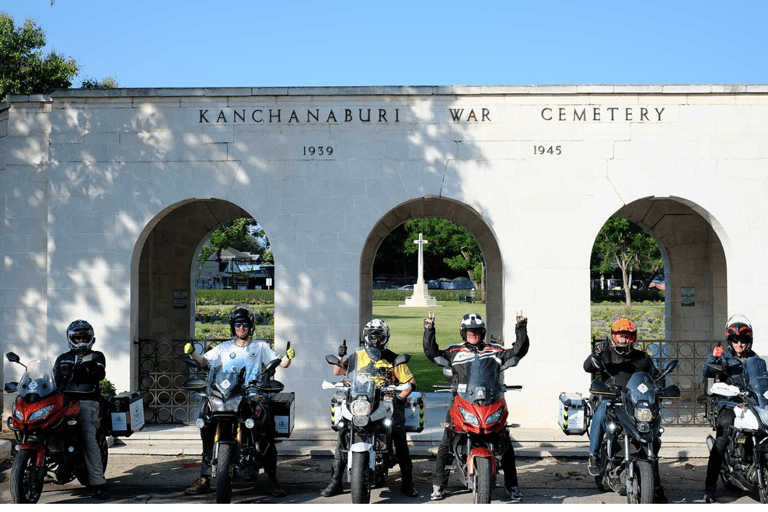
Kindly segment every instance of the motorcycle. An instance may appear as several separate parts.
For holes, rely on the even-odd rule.
[[[12,502],[17,503],[37,503],[40,498],[46,476],[50,476],[56,484],[63,485],[76,479],[84,486],[89,486],[89,474],[85,463],[82,436],[77,418],[80,411],[80,402],[63,394],[77,391],[64,384],[58,387],[55,381],[52,363],[46,360],[32,360],[26,367],[14,352],[6,353],[7,360],[22,366],[26,369],[20,382],[4,383],[5,393],[19,393],[12,406],[12,414],[7,421],[8,428],[14,432],[18,445],[11,469],[10,487]],[[106,438],[109,433],[105,422],[101,421],[96,435],[103,466],[106,471],[108,461],[108,446]],[[107,415],[107,402],[101,402],[100,420]]]
[[[601,492],[613,491],[626,495],[628,504],[640,503],[645,504],[653,503],[656,490],[661,484],[657,479],[658,449],[663,428],[661,424],[660,404],[663,399],[680,398],[680,389],[675,385],[659,389],[659,383],[677,367],[677,359],[666,363],[663,370],[656,380],[644,372],[635,372],[624,387],[612,384],[611,379],[606,382],[596,380],[592,382],[590,393],[595,398],[610,399],[606,412],[606,428],[597,456],[601,473],[595,477],[596,485]],[[611,376],[600,359],[593,356],[593,364],[603,373]]]
[[[496,478],[500,462],[509,445],[508,409],[504,395],[505,391],[522,390],[521,385],[504,385],[501,380],[501,372],[518,364],[520,358],[511,358],[501,365],[495,357],[490,355],[476,357],[453,366],[443,357],[435,357],[434,362],[443,367],[445,376],[453,378],[453,371],[462,375],[450,385],[434,385],[437,391],[452,392],[455,398],[449,412],[449,428],[451,439],[451,451],[455,468],[461,475],[466,487],[472,491],[474,503],[487,504],[491,502],[491,494],[496,484]]]
[[[322,389],[336,389],[344,393],[336,398],[341,413],[334,427],[339,430],[340,449],[350,483],[352,503],[369,503],[372,488],[385,480],[389,469],[397,465],[392,438],[393,397],[395,392],[409,389],[412,385],[406,384],[378,386],[370,373],[357,368],[348,374],[344,381],[336,382],[323,381]],[[394,366],[407,363],[410,359],[410,355],[400,354],[394,362]],[[368,354],[375,361],[382,359],[379,350],[367,348]],[[339,359],[333,355],[328,355],[325,360],[332,365],[339,365]]]
[[[186,390],[199,393],[206,401],[196,422],[198,429],[208,428],[214,430],[213,447],[211,461],[211,476],[215,479],[216,503],[231,503],[232,483],[238,473],[256,475],[263,464],[263,454],[275,446],[265,445],[266,421],[272,421],[271,406],[272,398],[285,388],[282,383],[271,378],[282,359],[276,358],[268,363],[263,371],[257,374],[258,368],[238,367],[236,362],[211,369],[206,379],[190,378],[181,385]],[[200,364],[191,358],[183,358],[192,369],[201,370]]]
[[[764,362],[751,358],[746,361],[744,374],[729,378],[731,383],[721,382],[714,383],[711,389],[712,393],[727,399],[737,397],[740,401],[725,400],[718,403],[719,408],[732,407],[735,414],[734,425],[727,430],[728,443],[722,459],[720,478],[726,488],[758,494],[761,503],[768,503],[768,373]],[[715,439],[708,435],[707,444],[711,452]],[[709,364],[712,369],[722,372],[722,365]]]

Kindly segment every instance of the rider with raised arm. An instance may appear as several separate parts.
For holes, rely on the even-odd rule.
[[[358,350],[346,359],[346,344],[339,347],[339,365],[333,366],[334,375],[344,375],[356,369],[360,370],[365,368],[372,375],[378,386],[382,386],[396,382],[401,383],[410,383],[411,387],[400,392],[393,400],[392,437],[396,456],[401,472],[401,493],[409,497],[419,497],[414,487],[412,477],[412,464],[405,429],[405,400],[416,387],[416,381],[406,363],[395,366],[394,363],[398,355],[387,348],[390,332],[388,325],[380,319],[374,319],[367,323],[363,330],[364,347]],[[343,465],[339,439],[332,464],[331,482],[320,494],[324,497],[331,497],[343,493],[342,479]],[[380,352],[371,357],[371,351]]]
[[[473,358],[488,354],[494,354],[498,359],[500,366],[509,359],[515,357],[520,359],[527,354],[530,343],[527,332],[527,318],[520,316],[515,327],[516,339],[511,349],[504,349],[501,345],[485,342],[486,326],[484,319],[478,314],[471,313],[464,316],[460,324],[460,334],[464,343],[451,345],[443,351],[437,346],[435,332],[435,313],[430,311],[428,317],[424,322],[423,348],[426,356],[432,361],[439,356],[447,360],[455,369],[453,373],[454,382],[460,383],[461,373],[457,367]],[[433,477],[433,492],[430,499],[434,501],[443,499],[450,474],[451,457],[450,446],[450,428],[446,427],[438,450],[435,470]],[[508,444],[500,461],[504,473],[505,487],[513,501],[520,501],[523,497],[518,485],[514,451],[512,444],[507,436]]]
[[[237,305],[231,311],[229,320],[232,339],[222,343],[202,355],[196,352],[193,343],[188,343],[185,347],[185,353],[198,362],[204,368],[216,368],[225,364],[242,362],[244,366],[249,366],[259,371],[271,361],[281,357],[266,341],[260,339],[252,340],[255,324],[255,317],[250,308],[244,305]],[[210,484],[211,474],[211,460],[213,447],[214,433],[211,428],[202,428],[200,431],[203,444],[203,453],[200,477],[184,492],[189,495],[194,495],[212,492]],[[267,492],[273,496],[280,497],[285,496],[285,492],[280,486],[277,480],[277,453],[274,447],[274,431],[267,430],[265,442],[267,448],[264,454],[264,469],[268,477]],[[289,347],[279,366],[287,368],[295,356],[295,349]],[[268,427],[273,427],[272,420],[265,423]]]
[[[704,378],[715,377],[733,377],[744,373],[747,359],[760,356],[752,351],[753,335],[752,325],[745,316],[738,314],[732,316],[726,324],[725,336],[729,346],[725,352],[719,344],[710,355],[703,367],[702,373]],[[713,503],[724,450],[727,446],[728,440],[727,434],[728,428],[734,424],[735,416],[733,408],[725,406],[718,411],[716,423],[716,439],[709,456],[705,484],[705,503]],[[721,375],[707,365],[710,364],[720,364],[724,367]],[[735,396],[730,400],[736,400]]]

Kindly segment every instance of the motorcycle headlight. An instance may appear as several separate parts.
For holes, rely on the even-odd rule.
[[[211,396],[210,398],[209,396],[209,402],[212,410],[223,410],[224,408],[224,402],[222,399],[215,397]]]
[[[487,418],[486,423],[487,424],[489,425],[497,422],[501,419],[502,413],[504,409],[502,407],[492,414]]]
[[[35,421],[40,420],[46,417],[50,412],[54,406],[53,404],[36,411],[29,416],[29,421]]]
[[[652,421],[653,417],[653,413],[651,409],[639,407],[635,409],[635,419],[640,422],[648,422]]]
[[[479,422],[477,417],[473,414],[469,412],[462,408],[459,408],[459,409],[464,420],[466,422],[473,425],[479,425]]]
[[[20,421],[24,421],[24,417],[22,413],[14,405],[12,411],[13,411],[13,415],[16,419]]]
[[[371,405],[367,400],[363,399],[357,399],[351,403],[351,411],[354,416],[368,416],[371,411]]]

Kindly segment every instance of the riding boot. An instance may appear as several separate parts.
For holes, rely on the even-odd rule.
[[[657,484],[654,490],[654,503],[667,503],[668,499],[664,491],[661,481],[660,473],[659,468],[659,463],[657,459],[653,465],[654,474],[654,478]]]
[[[321,497],[331,497],[343,493],[341,461],[334,459],[332,463],[331,482],[321,493]]]
[[[418,493],[415,489],[412,476],[412,462],[409,457],[407,460],[403,460],[399,463],[401,474],[401,486],[400,493],[409,497],[418,497]]]

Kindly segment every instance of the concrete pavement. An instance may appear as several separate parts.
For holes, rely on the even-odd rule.
[[[145,455],[172,455],[199,456],[201,452],[201,443],[198,430],[195,426],[163,425],[149,425],[127,438],[117,438],[110,450],[110,454]],[[553,412],[552,428],[536,429],[516,426],[510,429],[517,457],[586,457],[588,453],[588,436],[566,436],[557,425],[556,412]],[[424,432],[408,434],[412,455],[416,457],[435,456],[441,437],[450,395],[446,393],[427,393]],[[660,455],[664,458],[707,458],[708,454],[705,438],[714,432],[708,427],[676,427],[666,427],[662,438],[663,442]],[[283,455],[332,456],[338,434],[331,430],[329,417],[329,427],[324,429],[294,429],[290,438],[281,440],[277,450]],[[0,439],[0,460],[11,456],[11,442]],[[509,416],[514,420],[514,410]]]

